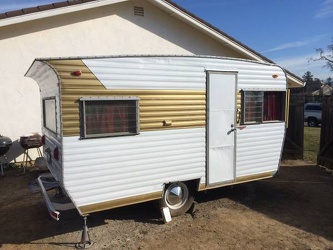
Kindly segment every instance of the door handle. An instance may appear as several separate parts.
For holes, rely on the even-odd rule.
[[[231,124],[231,130],[227,132],[227,135],[229,135],[236,130],[236,127],[235,129],[233,124]]]
[[[228,134],[226,135],[229,135],[237,129],[234,129],[236,128],[232,129],[226,133]]]

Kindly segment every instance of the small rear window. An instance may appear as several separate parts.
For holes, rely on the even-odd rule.
[[[57,133],[56,127],[56,99],[55,97],[51,97],[49,98],[43,99],[43,124],[45,128],[55,133]]]

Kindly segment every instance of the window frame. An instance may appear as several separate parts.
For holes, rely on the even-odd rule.
[[[242,124],[250,125],[248,124],[255,124],[262,123],[263,119],[263,111],[264,99],[264,95],[263,91],[242,91],[242,120],[241,118]],[[245,121],[245,120],[247,114],[246,109],[247,108],[246,103],[247,103],[246,100],[247,96],[245,95],[248,93],[254,93],[252,92],[256,93],[260,93],[261,95],[262,96],[257,96],[262,98],[260,109],[261,107],[261,116],[257,118],[261,118],[260,119],[260,121]],[[254,117],[256,118],[258,117]]]
[[[42,99],[43,117],[43,127],[49,131],[53,133],[57,134],[58,130],[57,125],[58,116],[57,118],[57,100],[55,96],[51,96],[53,97],[47,97]],[[48,101],[52,101],[50,100],[54,101],[54,130],[52,127],[48,126],[47,117],[46,106],[47,106],[46,103]]]
[[[80,98],[80,135],[81,139],[100,138],[107,137],[128,136],[138,135],[140,132],[139,101],[139,97],[133,96],[125,96],[127,97],[120,96],[117,96],[113,97],[84,97]],[[135,132],[121,132],[111,133],[91,134],[87,134],[86,123],[86,103],[93,101],[104,101],[108,102],[117,101],[117,102],[122,101],[134,101],[135,103],[135,120],[136,118]]]
[[[266,91],[259,90],[261,91],[255,90],[241,90],[241,123],[242,125],[263,124],[269,123],[286,122],[286,102],[287,94],[285,90],[264,90]],[[277,120],[264,120],[265,110],[265,93],[280,93],[281,95],[281,119]],[[260,121],[246,121],[246,93],[247,93],[250,92],[261,93],[262,100],[261,101],[261,112]]]

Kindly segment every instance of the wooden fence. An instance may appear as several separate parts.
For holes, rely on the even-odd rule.
[[[283,159],[303,159],[304,135],[304,98],[303,89],[292,89],[290,95],[289,113],[288,126],[286,133],[286,135],[283,152]]]
[[[321,126],[320,143],[320,148],[319,153],[317,159],[317,163],[328,168],[333,169],[333,96],[327,96],[329,97],[325,97],[322,103],[323,110],[322,111],[322,122]]]

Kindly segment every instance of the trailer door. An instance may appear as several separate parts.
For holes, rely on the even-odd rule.
[[[236,97],[237,73],[231,72],[208,71],[207,74],[207,153],[207,185],[212,185],[229,181],[233,181],[235,177],[235,131],[237,125],[236,122]]]

